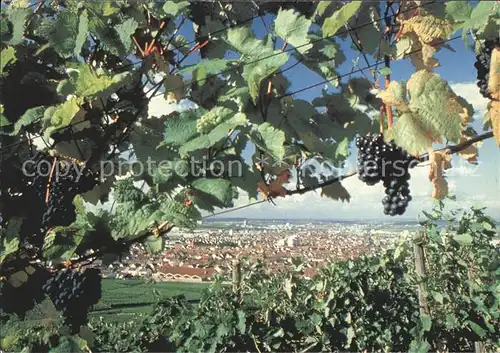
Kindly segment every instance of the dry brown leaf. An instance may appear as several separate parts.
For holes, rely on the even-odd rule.
[[[350,202],[351,197],[347,190],[346,190],[340,182],[337,183],[333,184],[332,184],[322,188],[321,191],[321,196],[330,198],[334,200],[338,200],[343,202],[345,201]]]
[[[258,181],[257,183],[259,190],[263,196],[263,198],[267,200],[267,199],[277,197],[285,197],[287,194],[287,190],[282,186],[289,181],[290,176],[290,172],[288,169],[281,172],[275,180],[269,184],[267,184],[262,180]]]
[[[444,174],[444,170],[451,168],[451,156],[443,151],[429,151],[429,163],[430,161],[429,179],[433,185],[433,189],[431,197],[437,199],[442,199],[447,195],[448,191],[448,185]]]
[[[477,164],[478,150],[478,145],[474,144],[458,152],[459,155],[470,163],[473,164]],[[467,141],[473,138],[473,136],[469,135],[466,130],[464,131],[463,131],[459,141],[459,143],[462,143]]]

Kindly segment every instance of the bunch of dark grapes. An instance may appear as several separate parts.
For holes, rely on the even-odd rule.
[[[49,188],[49,196],[47,202],[47,207],[45,212],[42,217],[42,226],[45,231],[56,226],[69,226],[76,218],[76,210],[73,201],[75,196],[91,190],[99,182],[92,172],[87,172],[79,175],[80,168],[73,164],[67,164],[64,169],[62,165],[59,166],[59,173],[53,176]]]
[[[82,271],[78,271],[70,269],[64,269],[57,272],[46,282],[42,289],[49,296],[57,310],[61,311],[66,325],[68,325],[73,333],[79,332],[81,326],[86,324],[88,312],[91,306],[97,304],[101,297],[101,278],[99,269],[88,268]]]
[[[409,203],[412,199],[408,182],[411,177],[409,172],[409,168],[414,166],[415,158],[410,155],[400,147],[396,146],[394,142],[385,145],[382,149],[383,158],[385,162],[383,180],[386,196],[383,198],[382,203],[384,207],[384,214],[392,216],[403,215],[405,212]]]
[[[369,133],[366,137],[360,136],[356,138],[356,145],[358,149],[358,159],[357,163],[359,179],[368,185],[374,185],[383,180],[386,195],[382,201],[384,208],[384,214],[392,216],[400,215],[404,214],[408,205],[412,198],[410,192],[408,180],[410,179],[409,168],[413,167],[416,159],[410,155],[400,147],[396,146],[394,142],[385,143],[382,134],[373,135]]]
[[[358,149],[357,166],[359,179],[369,186],[374,185],[381,181],[383,176],[382,169],[382,158],[381,154],[384,143],[383,135],[381,134],[374,135],[370,134],[366,136],[358,136],[356,139],[356,145]]]
[[[15,278],[0,279],[0,310],[8,314],[16,314],[19,318],[24,319],[26,313],[34,307],[36,303],[40,303],[45,297],[42,287],[47,280],[49,276],[48,272],[43,268],[29,266],[30,270],[23,271],[26,278],[25,279]]]
[[[492,53],[492,52],[495,47],[500,45],[500,36],[496,40],[492,41],[485,41],[484,45],[481,52],[476,56],[476,61],[474,65],[477,70],[477,80],[478,78],[477,86],[479,87],[481,95],[486,98],[491,99],[491,93],[488,88],[489,75]]]

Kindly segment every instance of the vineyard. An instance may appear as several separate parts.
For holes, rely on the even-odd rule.
[[[444,212],[445,205],[452,197],[446,171],[453,168],[452,155],[471,165],[479,164],[481,143],[490,139],[500,146],[500,4],[496,1],[419,1],[409,0],[322,2],[247,2],[149,1],[14,0],[1,3],[0,46],[0,180],[0,317],[2,350],[29,352],[202,352],[408,351],[493,352],[500,347],[498,287],[498,239],[494,220],[483,207]],[[412,204],[412,174],[416,167],[426,167],[436,209],[424,213],[420,233],[387,251],[330,264],[311,280],[301,276],[304,267],[295,260],[293,273],[270,274],[261,263],[246,262],[229,287],[220,280],[204,289],[174,284],[155,284],[152,296],[144,286],[104,281],[99,267],[121,261],[132,245],[142,244],[149,253],[162,254],[171,229],[194,229],[205,214],[219,214],[316,191],[331,201],[332,215],[336,204],[352,199],[344,180],[354,177],[367,186],[384,185],[378,209],[393,220],[405,215]],[[473,67],[455,67],[477,73],[477,92],[488,102],[480,132],[473,125],[476,108],[455,92],[439,73],[438,53],[452,50],[458,40],[477,56]],[[393,80],[395,66],[407,61],[414,69],[405,80]],[[324,86],[319,95],[305,100],[297,96]],[[314,163],[333,166],[319,175],[309,166]],[[311,85],[300,85],[302,73],[319,79]],[[344,172],[351,156],[356,157],[356,169]],[[119,306],[128,318],[115,321]],[[352,69],[341,72],[343,68],[353,54]],[[249,204],[234,207],[246,195]],[[152,108],[159,96],[162,108]]]

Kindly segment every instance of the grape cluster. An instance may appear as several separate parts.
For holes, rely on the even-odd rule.
[[[222,116],[219,115],[211,112],[210,112],[197,119],[196,128],[199,134],[205,134],[209,133],[212,129],[223,121]]]
[[[369,134],[366,136],[359,136],[356,140],[356,145],[358,149],[358,159],[357,163],[359,179],[368,185],[374,185],[382,181],[384,186],[386,195],[382,201],[384,208],[384,214],[392,216],[400,215],[404,214],[408,205],[412,198],[410,194],[409,184],[408,182],[410,178],[409,169],[414,166],[415,158],[410,155],[400,147],[393,142],[385,143],[382,134],[373,135]]]
[[[24,319],[26,312],[34,308],[35,303],[40,303],[46,297],[42,290],[42,286],[47,280],[48,276],[48,272],[44,269],[40,267],[31,267],[29,271],[23,271],[26,275],[26,280],[19,284],[19,279],[0,279],[0,310],[8,314],[15,314],[22,319]]]
[[[38,153],[26,165],[26,175],[32,175],[28,181],[28,184],[35,192],[39,201],[43,203],[44,207],[41,216],[41,233],[45,233],[49,229],[55,226],[68,226],[76,219],[76,211],[73,202],[75,196],[91,190],[99,181],[97,177],[90,171],[86,169],[80,174],[82,170],[80,166],[76,165],[72,162],[63,161],[59,162],[58,160],[51,177],[50,176],[54,158],[44,153]],[[49,194],[47,198],[47,190]]]
[[[70,269],[64,269],[57,272],[43,285],[42,289],[51,299],[56,309],[62,312],[66,323],[74,334],[78,332],[81,326],[86,324],[88,312],[90,307],[98,303],[101,297],[101,278],[99,269],[88,268],[83,271],[78,271]]]
[[[479,87],[481,95],[486,98],[491,99],[491,93],[488,88],[489,75],[492,53],[494,47],[500,45],[500,37],[493,41],[485,41],[484,46],[482,50],[476,57],[476,61],[474,65],[477,71],[477,80],[478,78],[477,86]]]
[[[358,150],[357,166],[359,179],[369,186],[374,185],[382,180],[382,157],[381,152],[384,145],[383,135],[381,134],[375,135],[369,134],[366,136],[358,136],[356,140],[356,146]]]
[[[62,164],[59,174],[53,176],[49,188],[49,197],[47,203],[47,208],[42,218],[42,227],[47,230],[55,226],[68,226],[76,219],[76,210],[73,201],[76,195],[90,191],[98,182],[97,178],[91,173],[85,173],[80,176],[79,171],[74,164],[69,164],[63,169]]]

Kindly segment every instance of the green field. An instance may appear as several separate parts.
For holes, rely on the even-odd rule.
[[[103,287],[101,301],[95,306],[90,314],[92,318],[101,316],[110,320],[124,320],[133,315],[139,313],[145,313],[151,310],[152,306],[157,300],[158,293],[162,297],[171,297],[180,295],[184,295],[188,300],[195,300],[199,299],[203,290],[211,285],[208,283],[185,283],[177,282],[147,283],[141,280],[121,280],[107,279],[102,282]]]

